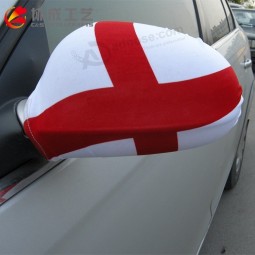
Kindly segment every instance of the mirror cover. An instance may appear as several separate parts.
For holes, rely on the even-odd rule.
[[[212,48],[200,40],[170,29],[129,22],[98,22],[89,27],[81,27],[62,40],[51,55],[44,72],[36,88],[26,103],[24,128],[27,135],[42,154],[48,159],[57,159],[86,157],[143,155],[170,152],[187,149],[207,144],[212,142],[228,133],[236,124],[241,114],[242,94],[242,89],[232,68],[225,58]]]

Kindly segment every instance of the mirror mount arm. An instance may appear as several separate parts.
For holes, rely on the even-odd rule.
[[[23,129],[23,125],[24,117],[23,112],[25,104],[24,98],[17,98],[6,103],[0,107],[0,170],[0,178],[5,176],[22,165],[28,162],[29,160],[41,157],[39,153],[36,149],[32,143],[25,135]]]
[[[21,124],[22,127],[24,127],[25,119],[25,114],[24,114],[26,102],[27,102],[27,99],[23,99],[22,101],[18,102],[16,109],[17,116],[20,124]]]

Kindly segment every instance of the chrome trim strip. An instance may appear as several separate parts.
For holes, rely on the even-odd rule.
[[[11,198],[18,193],[35,181],[51,170],[62,162],[63,161],[53,162],[47,162],[45,159],[41,158],[43,159],[32,160],[28,162],[6,176],[0,179],[0,206]]]

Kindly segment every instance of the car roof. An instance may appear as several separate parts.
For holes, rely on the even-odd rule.
[[[229,2],[229,6],[232,8],[237,8],[244,9],[246,8],[242,5],[234,3]]]

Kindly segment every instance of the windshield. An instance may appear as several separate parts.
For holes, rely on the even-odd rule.
[[[186,33],[197,38],[199,36],[193,3],[191,0],[139,0],[75,0],[71,1],[63,0],[45,0],[41,10],[43,14],[43,19],[45,24],[50,50],[52,51],[56,46],[67,34],[84,25],[89,26],[95,22],[104,20],[119,21],[128,21],[158,26],[166,28],[174,29],[180,32]]]
[[[244,25],[255,26],[255,12],[251,11],[239,10],[233,10],[235,17],[237,21],[240,25]]]

